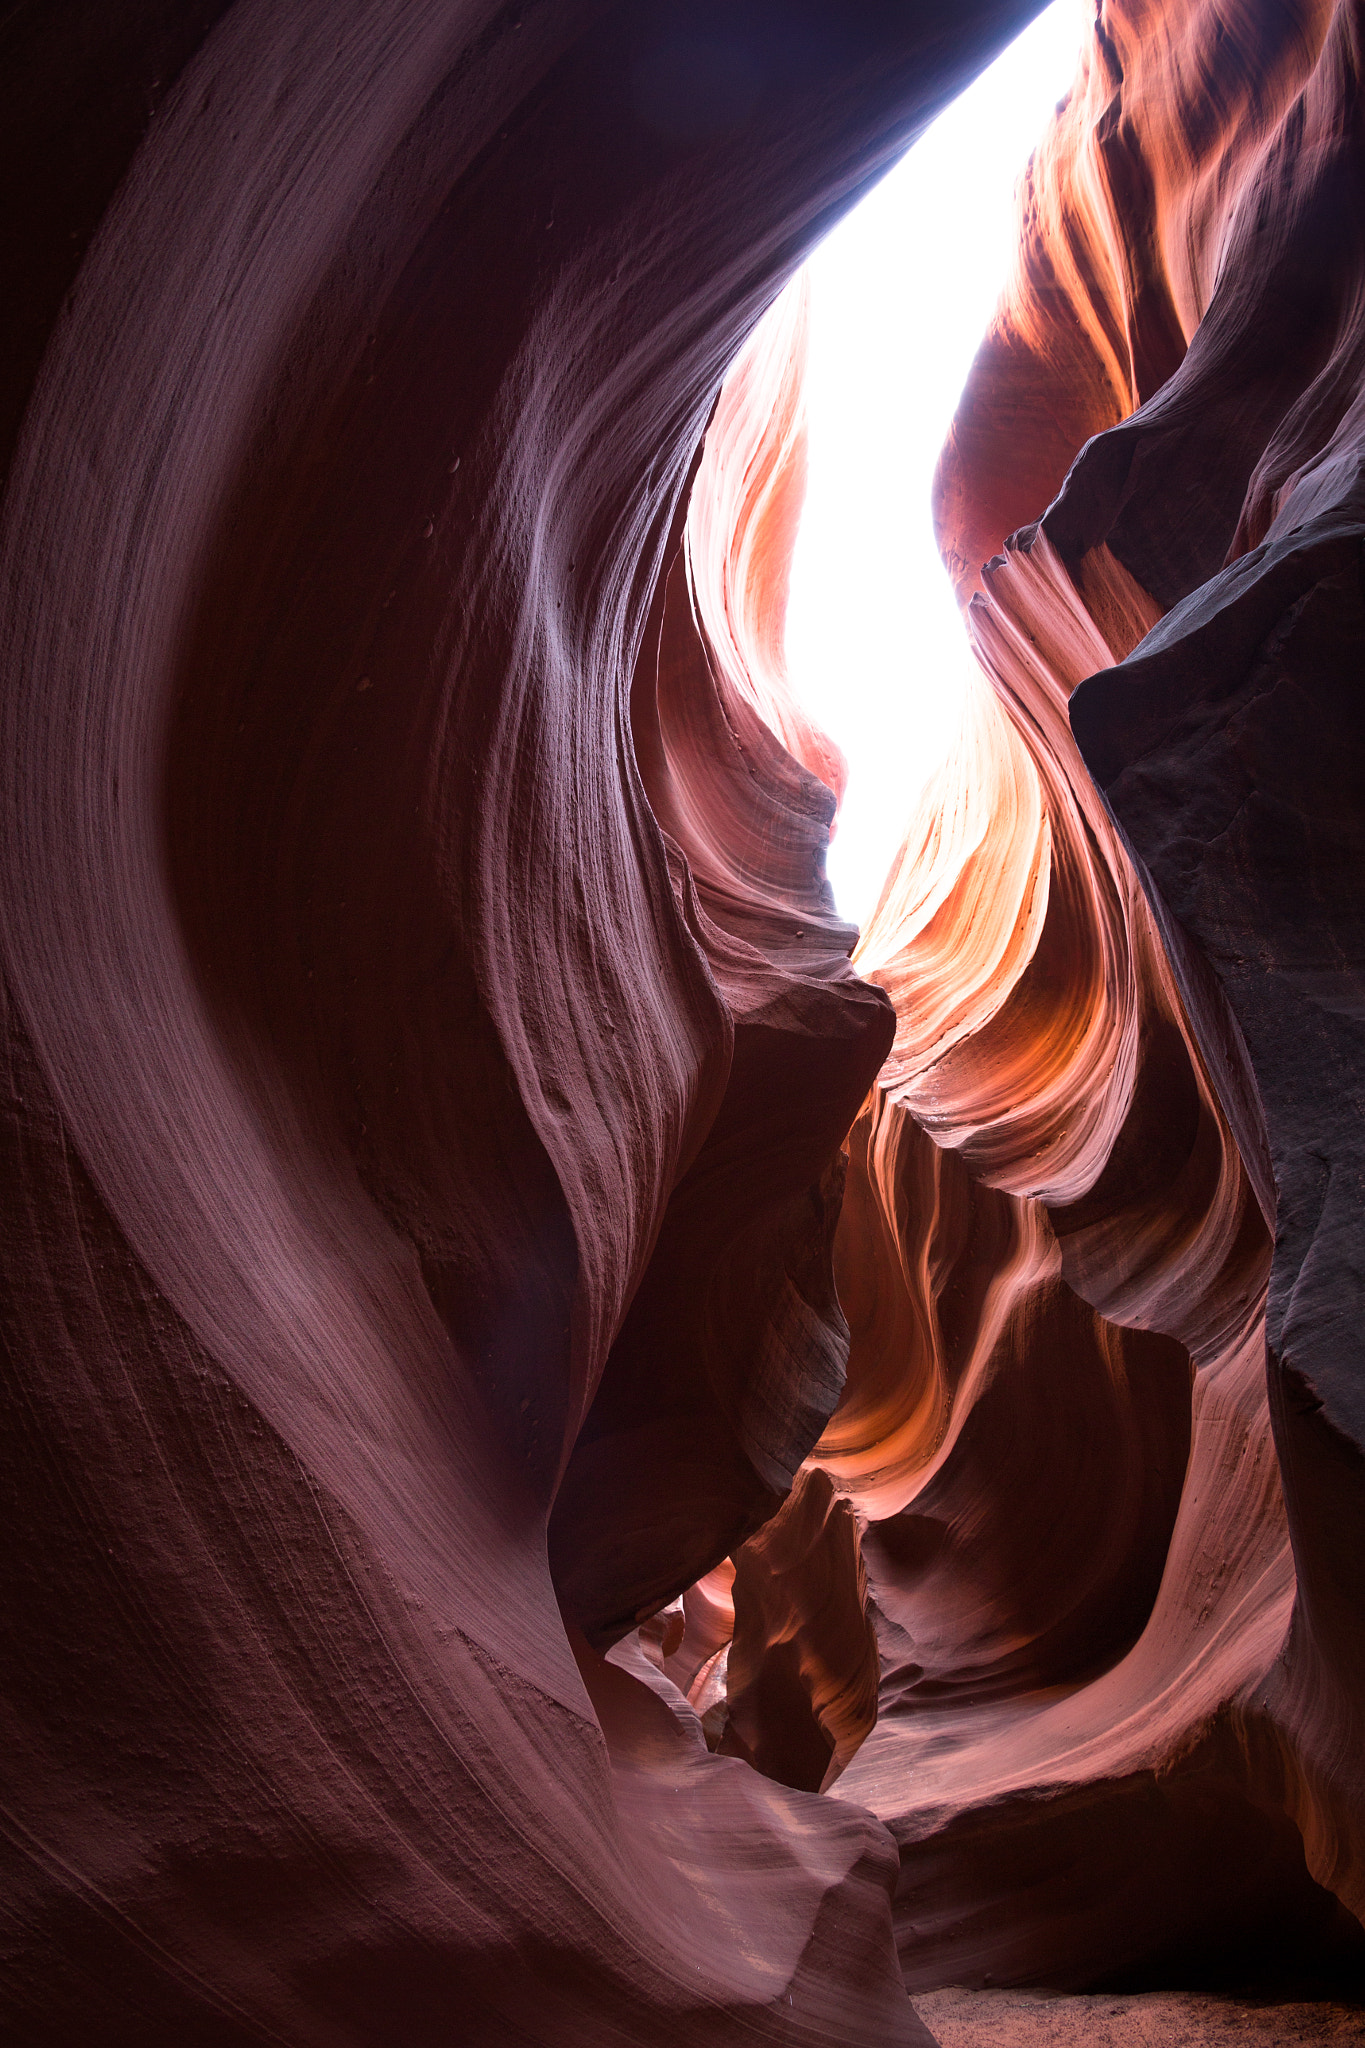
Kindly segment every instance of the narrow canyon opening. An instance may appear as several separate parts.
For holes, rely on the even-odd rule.
[[[0,2008],[17,2043],[289,2048],[931,2048],[914,2000],[962,1986],[1078,1993],[1291,1971],[1347,1983],[1365,1944],[1365,727],[1365,63],[1359,0],[1099,0],[1071,24],[1022,0],[41,0],[0,20],[0,187],[12,264],[0,361],[0,1482],[5,1500]],[[907,348],[953,315],[979,247],[957,158],[922,179],[901,242],[877,213],[957,118],[981,164],[1026,112],[993,64],[1021,34],[1064,58],[1011,219],[1007,273],[957,394]],[[866,533],[820,502],[834,447],[802,414],[841,316],[862,353],[829,378],[895,507]],[[860,316],[831,235],[845,219],[896,299]],[[924,435],[914,487],[868,367],[877,350]],[[946,574],[912,581],[899,516],[928,495]],[[853,675],[901,692],[867,704],[832,851]],[[819,557],[865,574],[818,625]]]
[[[1209,1984],[1272,1973],[1353,1972],[1365,1954],[1356,1923],[1308,1869],[1301,1834],[1246,1801],[1247,1758],[1264,1739],[1249,1717],[1192,1716],[1289,1625],[1296,1587],[1261,1366],[1271,1217],[1255,1120],[1236,1131],[1196,1023],[1180,934],[1163,923],[1070,730],[1073,691],[1135,651],[1164,609],[1118,555],[1098,546],[1078,568],[1036,520],[978,560],[983,422],[1006,487],[1032,393],[1017,358],[1067,343],[1118,231],[1093,185],[1072,201],[1074,130],[1112,86],[1089,22],[1060,0],[984,73],[824,243],[756,326],[721,386],[662,593],[656,672],[663,771],[641,750],[655,813],[684,850],[708,914],[771,964],[826,985],[839,979],[839,911],[861,926],[851,963],[891,999],[895,1038],[846,1140],[827,1312],[850,1329],[845,1381],[782,1506],[665,1605],[622,1600],[579,1610],[620,1671],[652,1669],[691,1704],[712,1752],[739,1757],[779,1783],[868,1806],[905,1846],[896,1909],[937,1930],[906,1982],[1092,1982],[1086,1917],[1067,1905],[1126,1828],[1162,1863],[1163,1896],[1144,1896],[1105,1969],[1114,1984]],[[1121,351],[1090,308],[1105,360],[1091,428],[1130,418],[1144,397],[1136,333]],[[653,1497],[634,1590],[681,1573]],[[716,795],[735,759],[783,785],[776,808]],[[970,1870],[959,1888],[913,1843],[944,1830],[946,1809]],[[1064,1785],[1015,1866],[998,1839],[1002,1804],[1033,1816]],[[1009,1898],[1029,1896],[1028,1965],[1012,1962]],[[1068,487],[1069,442],[1046,491],[1027,478],[1040,511]],[[1071,300],[1059,309],[1055,235],[1065,219]],[[927,345],[914,333],[917,296],[938,329]],[[551,1536],[575,1515],[573,1467]],[[610,1363],[598,1407],[609,1430],[616,1393]],[[722,714],[696,723],[699,687]]]
[[[839,911],[859,927],[868,924],[923,785],[946,758],[960,729],[964,696],[978,673],[933,532],[933,475],[972,363],[1009,277],[1018,246],[1015,188],[1052,112],[1071,86],[1088,22],[1078,0],[1054,0],[915,142],[905,156],[815,250],[788,291],[808,295],[802,397],[807,474],[785,615],[785,666],[792,695],[842,752],[849,772],[827,865]]]

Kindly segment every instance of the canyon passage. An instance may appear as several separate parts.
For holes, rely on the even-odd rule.
[[[976,666],[963,716],[861,932],[839,918],[824,867],[845,769],[788,682],[782,633],[804,481],[805,256],[1038,10],[1001,0],[23,0],[0,25],[6,243],[0,742],[0,1353],[5,1514],[0,2015],[17,2044],[742,2048],[929,2043],[979,1987],[984,2040],[1056,2010],[1097,2039],[1108,1992],[1193,1997],[1264,1970],[1341,1987],[1365,1973],[1365,20],[1347,0],[1101,0],[1018,193],[1016,258],[939,458],[932,509]]]

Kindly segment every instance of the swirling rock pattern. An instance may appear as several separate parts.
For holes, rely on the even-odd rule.
[[[880,1671],[878,1639],[867,1609],[867,1588],[854,1513],[817,1466],[805,1470],[777,1514],[738,1551],[733,1586],[734,1625],[726,1672],[727,1715],[719,1749],[742,1757],[777,1781],[821,1791],[834,1781],[876,1722]]]
[[[868,1517],[862,1550],[882,1638],[881,1719],[836,1789],[886,1818],[901,1847],[896,1921],[907,1982],[1071,1982],[1177,1973],[1272,1950],[1360,1955],[1365,1604],[1357,1193],[1361,852],[1357,685],[1361,669],[1361,23],[1355,8],[1121,3],[1100,9],[1074,84],[1023,183],[1019,261],[939,464],[938,526],[984,675],[956,752],[924,799],[856,959],[896,1002],[894,1051],[855,1134],[836,1262],[852,1335],[848,1391],[816,1454]]]
[[[878,1820],[710,1753],[695,1714],[633,1634],[775,1511],[839,1397],[847,1340],[830,1268],[843,1136],[891,1039],[889,1003],[853,973],[820,870],[833,793],[775,740],[755,708],[781,616],[758,602],[800,437],[743,512],[757,547],[700,594],[731,622],[700,624],[680,575],[690,469],[728,365],[817,235],[1027,15],[1027,0],[971,0],[951,18],[880,3],[337,0],[337,5],[62,0],[6,17],[1,126],[14,235],[4,367],[3,1129],[6,1574],[3,2010],[19,2042],[355,2044],[924,2040],[896,1969],[888,1909],[896,1852]]]
[[[1029,12],[1026,0],[909,9],[873,0],[304,4],[57,1],[6,24],[4,147],[17,248],[3,387],[3,1449],[6,1500],[3,2000],[21,2043],[835,2043],[924,2042],[905,1986],[1166,1972],[1255,1941],[1341,1947],[1362,1894],[1359,1189],[1360,156],[1359,14],[1349,5],[1106,4],[1024,191],[1020,263],[943,456],[939,519],[983,669],[958,750],[917,816],[855,963],[822,874],[843,768],[785,692],[780,633],[802,468],[800,290],[778,297],[811,242]]]

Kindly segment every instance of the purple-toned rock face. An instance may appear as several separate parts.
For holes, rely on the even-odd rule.
[[[1365,1399],[1361,1110],[1365,865],[1361,23],[1351,6],[1105,5],[1022,197],[1020,267],[975,368],[939,472],[940,532],[984,671],[958,750],[926,800],[853,962],[822,871],[843,765],[786,694],[781,620],[803,475],[800,296],[759,320],[818,235],[1030,13],[1029,0],[704,0],[704,4],[49,0],[0,27],[7,265],[4,358],[0,1355],[5,1505],[0,2012],[22,2048],[370,2048],[924,2043],[906,1987],[1166,1977],[1254,1951],[1312,1960],[1348,1953],[1365,1909]]]

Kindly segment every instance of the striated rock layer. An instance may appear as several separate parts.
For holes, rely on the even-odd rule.
[[[714,480],[711,536],[682,532],[693,460],[728,364],[813,240],[1027,15],[1030,0],[972,0],[952,11],[863,0],[633,2],[57,0],[8,13],[0,66],[10,237],[4,366],[3,1067],[4,1872],[0,1972],[7,2038],[26,2043],[687,2043],[923,2040],[894,1962],[895,1843],[874,1816],[709,1751],[701,1723],[634,1627],[717,1569],[779,1508],[840,1396],[847,1340],[830,1264],[846,1132],[891,1042],[891,1006],[855,973],[822,876],[834,757],[805,727],[772,734],[782,549],[799,489],[798,415],[766,478]],[[796,1685],[812,1738],[841,1763],[869,1716],[867,1615],[835,1585]],[[791,1559],[857,1561],[848,1509],[807,1486]]]
[[[1020,262],[944,453],[938,504],[983,678],[855,957],[823,877],[843,765],[785,690],[784,586],[803,479],[801,254],[1029,11],[1025,3],[414,4],[58,4],[6,23],[4,140],[16,254],[4,367],[2,948],[5,1753],[0,1981],[9,2036],[26,2044],[923,2042],[906,1989],[975,1977],[1069,1983],[1186,1971],[1253,1945],[1345,1954],[1365,1908],[1358,1134],[1361,584],[1359,19],[1348,6],[1106,5],[1024,190]]]
[[[939,468],[938,523],[983,673],[955,754],[924,799],[855,960],[896,1003],[895,1046],[854,1135],[835,1263],[852,1333],[848,1388],[816,1457],[867,1518],[862,1551],[881,1642],[880,1719],[836,1789],[884,1818],[900,1845],[896,1932],[909,1985],[1158,1980],[1280,1954],[1359,1959],[1365,1902],[1365,1368],[1359,1350],[1362,782],[1356,701],[1365,664],[1361,278],[1365,159],[1358,7],[1104,4],[1066,100],[1023,182],[1018,267],[976,363]]]

